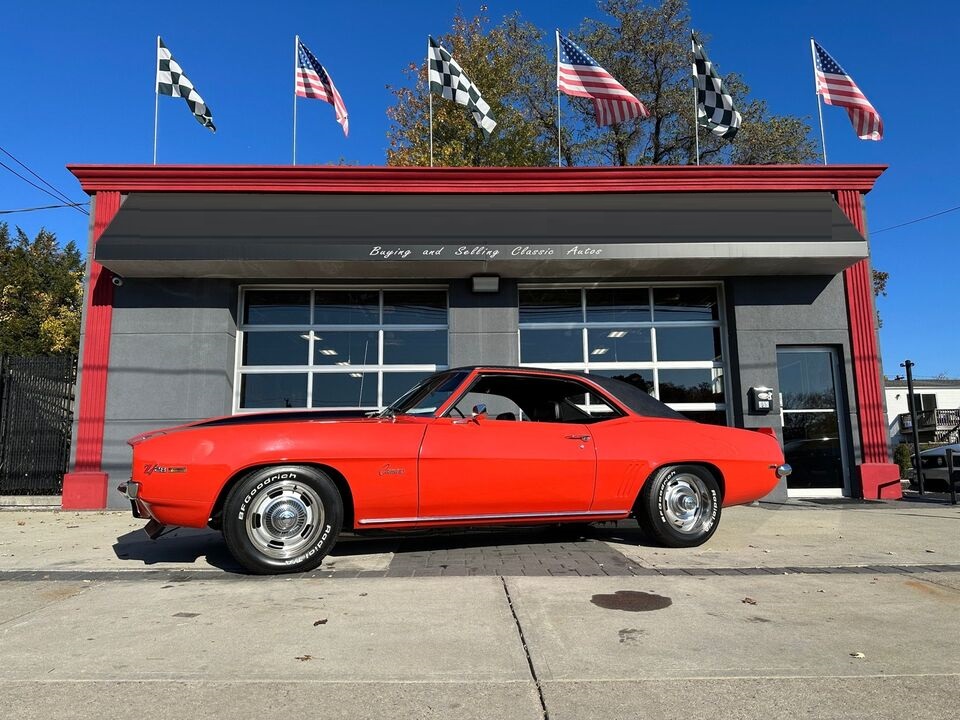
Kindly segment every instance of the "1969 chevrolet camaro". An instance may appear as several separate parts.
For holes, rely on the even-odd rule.
[[[319,565],[344,527],[354,530],[504,524],[585,523],[635,517],[656,540],[674,548],[703,544],[716,530],[722,507],[751,502],[767,494],[789,471],[775,437],[757,432],[700,424],[686,419],[633,385],[607,377],[525,368],[473,367],[448,370],[429,377],[378,414],[292,411],[236,415],[138,435],[129,441],[133,449],[133,477],[119,488],[131,500],[135,516],[150,519],[146,531],[154,539],[168,526],[220,528],[235,559],[253,574],[306,571]]]

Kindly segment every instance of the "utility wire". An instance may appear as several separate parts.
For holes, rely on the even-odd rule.
[[[90,214],[81,204],[71,201],[65,196],[61,197],[25,177],[8,165],[0,161],[0,167],[3,167],[22,180],[35,188],[59,201],[66,201],[67,204],[82,213],[88,215]]]
[[[69,207],[76,208],[78,204],[76,203],[70,202],[59,204],[17,209],[0,210],[0,215],[7,214],[23,213],[37,211],[60,208],[65,208]],[[90,203],[84,203],[84,205],[88,205]]]
[[[899,228],[924,221],[929,219],[960,210],[960,206],[956,206],[927,216],[926,216],[895,225],[871,232],[871,235],[875,235],[880,233]]]
[[[7,150],[4,147],[0,146],[0,150],[10,158],[49,188],[55,192],[63,202],[70,204],[73,202],[61,191],[52,185],[43,178],[24,163],[14,156]]]
[[[3,167],[22,180],[35,188],[59,201],[63,199],[39,185],[38,185],[22,175],[12,168],[1,161],[0,162],[0,167]],[[68,201],[69,206],[73,207],[82,213],[89,215],[89,212],[78,204],[71,201]]]

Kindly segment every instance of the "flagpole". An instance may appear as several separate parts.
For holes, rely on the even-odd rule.
[[[293,105],[293,165],[296,166],[296,140],[297,118],[297,94],[296,90],[297,80],[297,65],[299,45],[299,36],[298,33],[295,37],[295,50],[294,65],[295,71],[294,76],[295,80],[294,84]]]
[[[697,92],[697,80],[695,72],[692,78],[692,84],[694,104],[693,124],[694,128],[696,152],[696,163],[698,167],[700,164],[699,138],[697,117],[698,113]],[[695,58],[696,51],[693,32],[691,32],[691,50]]]
[[[429,107],[429,140],[430,166],[432,169],[434,163],[433,142],[433,123],[432,100],[432,93],[430,87],[430,82],[429,67],[431,47],[430,44],[430,38],[428,35],[428,46],[426,74],[426,79]]]
[[[818,104],[818,112],[820,125],[822,149],[823,153],[823,161],[824,165],[827,165],[827,154],[825,144],[825,136],[822,112],[821,96],[818,90],[816,72],[816,57],[815,53],[814,40],[811,35],[811,50],[814,67],[815,92]]]
[[[158,34],[157,39],[156,48],[155,71],[154,83],[155,87],[155,114],[154,131],[153,154],[153,164],[157,165],[157,146],[158,124],[158,110],[159,88],[157,81],[156,75],[159,69],[159,60],[160,38]]]
[[[556,81],[557,87],[557,120],[558,142],[558,167],[562,167],[561,128],[561,103],[559,79],[560,46],[559,37],[559,30],[556,28],[557,56],[557,77]]]

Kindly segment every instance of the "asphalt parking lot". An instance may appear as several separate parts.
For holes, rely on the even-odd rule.
[[[153,543],[126,513],[0,512],[0,704],[22,718],[110,716],[119,718],[230,717],[282,712],[341,718],[445,717],[456,718],[724,717],[955,718],[960,680],[960,509],[928,498],[903,502],[825,504],[803,503],[730,509],[712,541],[699,549],[669,550],[655,546],[631,523],[571,528],[531,528],[345,538],[317,571],[304,575],[262,579],[241,574],[216,532],[178,530]]]

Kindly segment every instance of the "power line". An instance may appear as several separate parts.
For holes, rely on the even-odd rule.
[[[31,212],[51,209],[73,207],[71,208],[76,208],[78,204],[76,203],[71,202],[59,204],[17,209],[0,210],[0,214],[10,214]],[[90,203],[84,203],[84,205],[88,205]]]
[[[33,187],[50,196],[59,201],[64,201],[70,206],[84,214],[89,215],[89,212],[80,203],[76,203],[72,201],[55,188],[53,189],[60,194],[55,194],[25,177],[8,165],[0,161],[0,166],[6,169],[19,178]],[[39,176],[1,147],[0,148],[3,152],[8,155],[47,185],[50,185]]]
[[[0,150],[9,157],[26,170],[32,175],[57,194],[62,201],[69,204],[73,202],[64,193],[52,185],[4,148],[0,145]]]
[[[899,228],[924,221],[929,219],[960,210],[960,206],[956,206],[927,216],[926,216],[895,225],[871,232],[871,235],[875,235],[880,233]]]

